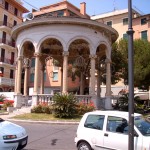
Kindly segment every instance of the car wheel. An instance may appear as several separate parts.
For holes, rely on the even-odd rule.
[[[92,150],[90,145],[86,142],[81,142],[78,146],[78,150]]]

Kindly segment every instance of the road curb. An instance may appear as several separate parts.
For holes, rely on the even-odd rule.
[[[40,121],[28,120],[24,120],[10,119],[9,118],[5,120],[9,121],[18,122],[28,123],[32,123],[45,124],[57,124],[66,125],[64,124],[78,125],[79,123],[80,122],[66,121],[58,121],[60,120],[54,121]]]

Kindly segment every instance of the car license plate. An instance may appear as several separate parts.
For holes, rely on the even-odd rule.
[[[25,145],[27,141],[25,140],[23,140],[21,144],[21,145]]]

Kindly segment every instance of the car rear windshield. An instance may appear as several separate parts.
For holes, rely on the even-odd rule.
[[[106,116],[102,115],[89,115],[86,120],[84,126],[84,127],[93,129],[102,130],[103,129],[104,117]]]
[[[135,125],[142,134],[142,135],[146,136],[150,136],[150,122],[149,122],[142,117],[143,116],[139,116],[134,118],[134,123]]]

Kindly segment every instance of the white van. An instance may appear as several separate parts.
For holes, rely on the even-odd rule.
[[[85,114],[82,118],[78,126],[78,127],[75,139],[75,144],[78,149],[79,150],[128,150],[128,112],[114,111],[93,111],[95,112],[90,112]],[[134,116],[134,128],[135,132],[134,139],[134,150],[150,150],[150,122],[146,121],[141,114],[135,113]]]

